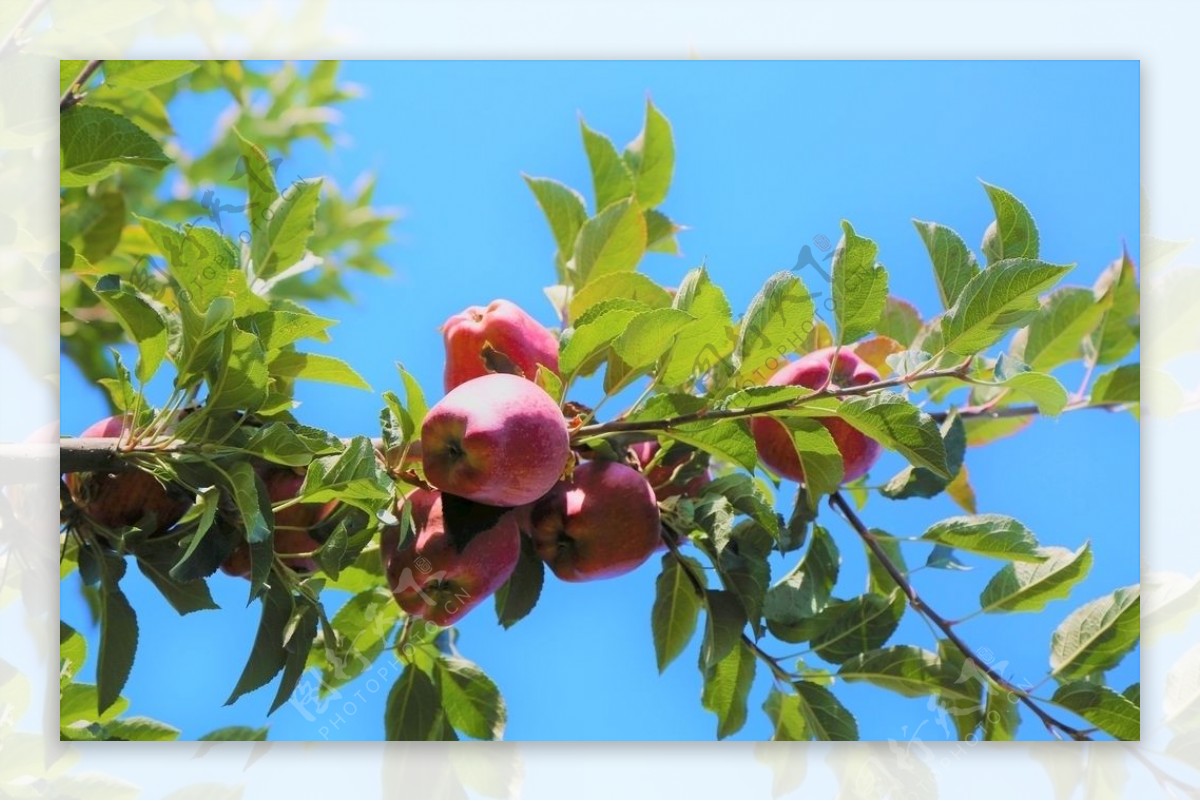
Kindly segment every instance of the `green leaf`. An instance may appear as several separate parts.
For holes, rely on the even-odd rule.
[[[730,653],[741,641],[741,637],[747,621],[744,608],[734,593],[723,590],[705,590],[705,607],[707,611],[705,633],[700,656],[700,667],[706,670],[714,667]]]
[[[1020,258],[1037,259],[1039,251],[1039,235],[1031,214],[1017,198],[1005,190],[983,182],[984,187],[995,210],[996,218],[985,233],[982,248],[989,265],[1008,259]]]
[[[60,80],[59,97],[63,96],[66,92],[73,84],[75,80],[86,66],[88,62],[85,60],[60,60],[59,76]]]
[[[179,738],[180,730],[163,722],[148,717],[134,716],[111,721],[104,726],[105,740],[140,741],[150,741],[155,742],[174,741]]]
[[[815,622],[820,632],[811,639],[812,648],[822,659],[837,664],[842,663],[867,651],[878,648],[885,644],[897,628],[901,615],[897,613],[898,608],[902,613],[904,600],[898,591],[889,597],[871,593],[861,595],[849,600],[832,603],[823,610]]]
[[[635,195],[640,204],[652,208],[662,203],[667,195],[673,173],[675,153],[670,121],[647,99],[645,121],[642,131],[624,150],[624,159],[633,178]]]
[[[828,604],[839,574],[840,557],[836,544],[825,528],[814,524],[808,548],[803,558],[790,573],[769,589],[765,597],[764,610],[769,630],[778,638],[788,642],[805,642],[816,630],[814,619]]]
[[[564,261],[569,259],[574,250],[575,241],[580,229],[587,217],[585,202],[578,192],[563,184],[547,178],[536,178],[525,175],[524,180],[531,190],[549,225],[555,241],[559,258]]]
[[[237,317],[266,309],[266,302],[250,291],[245,274],[240,268],[238,253],[227,239],[210,227],[191,226],[180,230],[154,220],[139,218],[141,225],[167,261],[168,272],[176,285],[181,304],[189,304],[198,314],[206,316],[210,305],[219,297],[226,297],[233,301],[233,315]]]
[[[975,732],[983,724],[985,708],[983,697],[986,675],[973,660],[968,660],[959,648],[947,639],[938,639],[937,652],[946,674],[962,692],[950,697],[937,697],[937,704],[952,717],[959,740],[970,740]]]
[[[660,674],[679,655],[690,641],[694,633],[702,603],[701,598],[688,576],[684,563],[688,564],[699,576],[703,574],[700,564],[689,557],[678,557],[669,552],[662,557],[662,569],[656,581],[656,594],[651,613],[651,626],[658,668]]]
[[[392,479],[377,464],[375,451],[370,439],[363,436],[355,436],[340,455],[322,457],[311,463],[306,472],[301,494],[307,502],[320,503],[337,500],[360,508],[372,515],[376,514],[382,502],[389,500],[393,489]]]
[[[268,727],[257,728],[244,726],[227,726],[209,732],[197,738],[200,741],[266,741],[268,732]]]
[[[335,324],[335,320],[303,312],[283,310],[272,310],[255,313],[244,318],[238,325],[258,336],[265,351],[277,350],[305,338],[314,338],[324,341],[329,340],[325,330]]]
[[[1106,308],[1104,316],[1084,347],[1090,360],[1098,364],[1111,364],[1125,357],[1137,346],[1140,338],[1140,292],[1137,281],[1136,269],[1127,251],[1122,256],[1107,268],[1094,285],[1094,292],[1098,304]]]
[[[253,411],[259,409],[267,399],[269,375],[264,352],[258,337],[248,332],[232,329],[230,333],[222,339],[221,360],[208,371],[210,390],[206,403],[207,410],[219,409]]]
[[[996,343],[1011,329],[1023,323],[1039,309],[1038,296],[1061,278],[1074,265],[1056,265],[1031,259],[1015,258],[996,262],[970,280],[955,303],[941,319],[940,330],[945,351],[958,354],[971,354],[979,352]]]
[[[560,372],[566,381],[577,374],[589,374],[595,367],[593,357],[607,350],[615,339],[622,334],[632,320],[645,311],[645,307],[632,301],[610,300],[591,308],[587,315],[580,317],[575,327],[565,331],[560,344]]]
[[[114,719],[125,711],[129,704],[127,699],[119,697],[109,706],[101,711],[98,705],[98,689],[94,685],[70,683],[60,689],[60,725],[67,726],[73,723],[84,722],[106,723]]]
[[[781,271],[771,276],[752,300],[741,320],[734,352],[734,362],[738,375],[746,378],[748,384],[763,385],[771,374],[761,374],[769,364],[778,364],[786,354],[798,352],[803,348],[807,331],[811,329],[814,307],[812,298],[800,279],[789,271]]]
[[[645,219],[639,206],[631,198],[613,204],[586,221],[581,228],[574,247],[574,266],[576,273],[576,287],[583,287],[592,279],[613,273],[636,270],[646,248],[647,234]]]
[[[1051,700],[1056,704],[1072,711],[1115,738],[1124,741],[1140,741],[1140,708],[1134,701],[1105,686],[1085,681],[1074,681],[1062,685],[1055,692]]]
[[[801,710],[802,700],[798,695],[787,695],[773,687],[763,705],[764,710],[772,724],[771,741],[806,741],[812,738]]]
[[[939,427],[932,417],[898,394],[889,392],[877,392],[866,396],[848,398],[836,408],[837,415],[855,428],[886,447],[899,453],[915,466],[923,467],[948,480],[954,476],[949,469],[945,444]]]
[[[717,717],[717,737],[722,740],[738,731],[745,725],[747,713],[747,697],[754,678],[756,663],[754,654],[744,642],[740,640],[720,662],[705,671],[702,704],[704,708],[715,713]]]
[[[952,307],[969,281],[979,273],[979,268],[974,255],[963,240],[954,230],[936,223],[913,220],[914,224],[925,245],[931,260],[939,293],[944,308]]]
[[[172,607],[182,616],[196,611],[220,608],[213,599],[206,582],[200,578],[184,581],[178,581],[169,574],[170,561],[165,565],[156,564],[150,560],[138,557],[137,563],[140,570],[155,586]]]
[[[365,672],[383,652],[389,637],[400,619],[401,611],[382,582],[360,591],[344,604],[331,621],[332,628],[336,633],[336,643],[326,642],[326,663],[322,679],[323,686],[333,688],[343,685]]]
[[[1002,386],[1032,400],[1042,414],[1053,417],[1061,413],[1068,401],[1068,393],[1059,381],[1048,374],[1029,371],[1019,364],[1013,364],[1013,360],[1002,355],[997,360],[994,373],[997,382],[988,386]]]
[[[951,482],[926,468],[908,466],[891,478],[880,491],[886,497],[896,499],[935,497],[948,487]],[[957,477],[961,471],[967,440],[965,427],[961,418],[952,412],[941,424],[939,429],[945,446],[947,473]]]
[[[982,720],[982,736],[984,741],[1010,741],[1014,739],[1020,722],[1017,705],[1018,699],[1014,693],[997,685],[989,679],[987,683],[987,697]]]
[[[125,569],[124,562],[120,557],[105,555],[102,559],[99,625],[100,629],[100,642],[96,669],[97,679],[97,709],[102,714],[117,702],[131,671],[138,643],[138,625],[135,612],[117,583]]]
[[[437,662],[435,676],[446,718],[454,728],[475,739],[486,740],[501,739],[506,723],[506,709],[498,688],[490,678],[474,664],[463,659],[443,655]]]
[[[647,227],[647,251],[677,256],[682,255],[675,236],[685,228],[677,224],[665,215],[655,209],[645,209],[644,214]]]
[[[94,288],[96,295],[114,315],[123,329],[138,348],[139,356],[135,371],[139,381],[144,384],[151,379],[166,356],[169,338],[166,323],[162,316],[140,293],[123,287],[116,276],[106,276],[98,280]]]
[[[1030,530],[1014,518],[996,514],[949,517],[929,527],[923,535],[922,539],[940,543],[966,552],[1013,561],[1040,563],[1046,561],[1047,556],[1039,550],[1036,538]]]
[[[351,366],[342,360],[328,355],[285,351],[273,357],[268,365],[268,369],[271,375],[335,384],[370,391],[372,387]]]
[[[253,240],[255,234],[264,231],[270,218],[270,207],[280,198],[272,165],[265,150],[244,137],[236,127],[233,131],[238,141],[239,147],[246,173],[248,188],[248,200],[247,217],[251,227]]]
[[[495,605],[498,621],[506,629],[525,617],[533,610],[540,596],[544,582],[545,565],[535,552],[530,538],[521,536],[521,552],[516,566],[509,578],[495,594]]]
[[[1140,586],[1135,585],[1119,589],[1110,594],[1094,600],[1075,610],[1057,627],[1052,636],[1050,662],[1053,675],[1060,681],[1082,678],[1094,672],[1107,670],[1117,665],[1138,642],[1140,634]]]
[[[385,711],[385,735],[388,740],[418,741],[441,739],[443,713],[438,691],[429,677],[413,665],[408,665],[393,686],[387,699]]]
[[[688,423],[673,427],[670,433],[672,439],[698,448],[719,458],[741,466],[748,470],[754,470],[758,462],[757,451],[748,427],[742,419]],[[651,420],[694,413],[706,407],[705,399],[685,394],[655,395],[643,407],[641,411],[631,416],[631,420]]]
[[[956,681],[958,677],[950,672],[936,654],[915,646],[900,645],[856,654],[842,664],[837,675],[849,682],[865,681],[908,697],[931,695],[977,703],[977,699],[971,695],[970,688]]]
[[[60,621],[60,681],[69,682],[84,664],[86,657],[87,647],[86,640],[77,630],[64,622]]]
[[[673,387],[687,383],[693,376],[708,372],[729,357],[735,344],[732,311],[723,291],[710,281],[706,268],[700,267],[689,272],[680,283],[673,302],[674,308],[687,312],[695,318],[681,333],[670,352],[661,362],[657,373],[660,386]]]
[[[86,186],[97,182],[116,173],[120,166],[124,165],[159,171],[172,163],[154,138],[129,120],[107,109],[85,105],[76,105],[60,114],[60,184],[64,187]]]
[[[224,340],[233,319],[234,303],[230,298],[220,297],[212,300],[202,314],[198,314],[190,303],[181,303],[180,316],[182,333],[179,351],[175,358],[177,375],[175,381],[176,388],[189,387],[207,372],[219,370],[219,362],[224,351]]]
[[[859,339],[874,329],[884,311],[888,289],[887,271],[875,261],[878,249],[873,241],[857,235],[849,222],[842,220],[843,235],[836,248],[832,260],[832,298],[839,343],[847,343]]]
[[[179,60],[146,60],[134,61],[106,60],[103,65],[105,83],[123,88],[145,90],[173,81],[195,70],[200,66],[198,62]]]
[[[590,129],[581,118],[580,123],[582,136],[592,175],[597,210],[602,211],[615,202],[629,197],[634,193],[633,177],[610,139],[603,135]]]
[[[1027,328],[1021,330],[1014,338],[1011,353],[1036,371],[1046,372],[1080,357],[1084,341],[1098,326],[1107,311],[1106,302],[1098,301],[1091,289],[1080,287],[1064,287],[1054,291],[1043,299],[1041,307],[1032,318]]]
[[[779,516],[775,511],[771,500],[756,481],[748,475],[737,473],[730,473],[713,479],[706,485],[705,492],[724,496],[736,510],[747,515],[771,537],[779,537],[781,524]],[[764,556],[771,549],[769,542],[763,552]]]
[[[126,207],[124,196],[118,192],[103,192],[93,199],[98,209],[99,216],[82,234],[82,254],[86,260],[92,263],[98,262],[110,255],[118,245],[126,222]]]
[[[306,668],[310,651],[316,636],[318,620],[318,611],[316,606],[309,605],[304,608],[299,617],[285,646],[286,655],[281,680],[275,696],[268,711],[268,715],[272,713],[291,697]]]
[[[262,612],[250,656],[232,692],[224,705],[229,706],[244,694],[265,685],[283,669],[288,659],[288,653],[285,647],[285,631],[293,613],[293,599],[288,588],[279,581],[272,581],[261,598]]]
[[[777,421],[784,425],[790,435],[804,474],[804,488],[814,506],[820,496],[834,492],[843,481],[844,461],[836,442],[826,427],[816,419],[806,418],[781,418]]]
[[[300,261],[307,249],[307,244],[314,231],[316,212],[320,197],[321,179],[296,181],[268,208],[268,219],[263,222],[252,222],[252,244],[251,251],[255,274],[261,278],[268,279],[278,276],[288,268]]]
[[[667,308],[644,312],[630,320],[624,331],[613,341],[613,350],[625,363],[631,371],[637,371],[655,363],[663,353],[669,351],[679,334],[696,318],[686,312]]]
[[[1000,570],[989,582],[979,597],[983,612],[1041,611],[1049,601],[1066,598],[1074,587],[1088,575],[1093,561],[1090,543],[1086,543],[1075,551],[1055,547],[1039,549],[1046,560],[1040,563],[1012,563]]]
[[[874,329],[877,334],[888,337],[907,347],[912,345],[922,327],[921,315],[911,303],[890,295],[886,300],[883,313]]]
[[[1140,403],[1140,363],[1135,363],[1118,367],[1097,377],[1093,385],[1090,397],[1090,403],[1094,404],[1119,402],[1135,404]]]
[[[968,447],[979,447],[1018,433],[1028,427],[1034,419],[1032,415],[1020,417],[994,417],[980,416],[967,418],[964,423],[965,427]]]
[[[634,272],[618,272],[599,277],[589,283],[573,295],[569,308],[571,319],[577,319],[596,304],[606,300],[621,298],[640,302],[650,309],[660,309],[669,307],[672,301],[671,294],[645,275]]]
[[[853,715],[827,688],[813,682],[801,680],[793,682],[799,704],[798,710],[805,723],[805,727],[812,737],[822,741],[858,741],[859,735],[857,723]]]

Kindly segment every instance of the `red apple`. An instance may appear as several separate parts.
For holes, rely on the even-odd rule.
[[[73,500],[87,518],[109,529],[117,529],[142,523],[150,526],[147,530],[151,536],[163,533],[177,522],[191,506],[193,499],[179,487],[165,486],[150,473],[131,468],[121,472],[110,473],[100,472],[70,473],[65,478]],[[80,438],[114,438],[122,436],[124,425],[123,417],[115,416],[105,418],[91,425],[81,433]]]
[[[808,354],[782,367],[768,382],[768,386],[796,385],[816,389],[824,387],[843,388],[879,382],[880,376],[873,367],[845,348],[837,351],[836,365],[833,361],[835,348],[825,348]],[[796,481],[804,481],[803,469],[788,430],[779,422],[767,417],[756,417],[751,420],[751,429],[760,459],[777,474]],[[843,481],[848,482],[864,475],[878,459],[882,449],[878,443],[840,419],[830,417],[819,419],[832,436],[842,456],[844,469]]]
[[[381,551],[388,583],[399,606],[407,613],[441,626],[451,626],[503,585],[515,568],[520,554],[520,534],[513,512],[504,513],[491,527],[472,536],[460,552],[446,529],[442,505],[443,494],[437,491],[417,489],[403,502],[410,505],[415,535],[397,552],[398,530],[393,526],[385,529],[381,539]]]
[[[444,384],[447,392],[467,381],[491,373],[483,357],[485,346],[489,346],[522,371],[526,379],[534,380],[539,363],[557,374],[558,368],[558,340],[554,335],[518,306],[507,300],[495,300],[486,307],[473,306],[451,317],[442,327],[446,353]]]
[[[301,573],[313,573],[319,568],[315,558],[310,556],[287,556],[291,554],[311,553],[323,544],[312,536],[312,530],[324,522],[337,507],[337,500],[323,503],[302,503],[287,507],[274,514],[273,549],[291,569]],[[303,483],[305,474],[303,470],[277,466],[270,466],[258,469],[272,504],[282,503],[296,497]],[[246,577],[250,575],[251,565],[249,546],[243,542],[238,545],[222,565],[222,570],[231,575]]]
[[[653,490],[644,475],[628,466],[614,461],[592,461],[577,467],[570,480],[562,481],[529,508],[526,526],[537,553],[560,579],[573,582],[613,577],[629,572],[642,564],[654,553],[660,542],[660,514]]]
[[[571,455],[566,422],[556,402],[537,385],[513,375],[496,373],[477,377],[455,388],[429,410],[421,429],[422,458],[427,481],[442,490],[482,504],[509,507],[530,503],[548,492],[562,474]]]
[[[694,497],[712,480],[709,470],[705,469],[699,474],[684,480],[675,477],[675,472],[692,458],[695,453],[685,448],[672,449],[652,468],[643,474],[654,489],[655,497],[660,501],[679,496]],[[634,443],[631,448],[643,472],[662,448],[656,440]]]

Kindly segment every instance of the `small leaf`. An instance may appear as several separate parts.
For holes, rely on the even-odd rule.
[[[1073,265],[1056,265],[1025,258],[1014,258],[995,262],[970,280],[955,303],[941,319],[940,329],[944,350],[957,354],[971,354],[979,352],[996,343],[1011,329],[1023,323],[1039,309],[1038,296],[1071,269]]]
[[[168,332],[166,323],[162,316],[140,293],[123,287],[115,276],[106,276],[98,281],[94,288],[96,295],[114,315],[122,328],[138,348],[139,356],[135,372],[140,382],[147,383],[157,371],[167,353],[168,345]]]
[[[748,646],[740,640],[719,663],[705,671],[702,706],[717,715],[717,737],[722,740],[738,731],[745,725],[747,712],[747,697],[754,678],[756,665],[755,656]]]
[[[95,183],[116,173],[121,164],[153,170],[161,170],[172,163],[154,138],[129,120],[107,109],[86,105],[75,105],[60,114],[60,184],[64,187],[84,186]]]
[[[985,233],[982,248],[989,265],[1007,259],[1020,258],[1037,259],[1039,250],[1039,235],[1032,216],[1026,208],[1014,195],[999,187],[983,183],[997,217]]]
[[[968,282],[979,273],[979,268],[974,255],[956,232],[949,228],[936,223],[914,220],[914,224],[926,247],[933,265],[936,282],[944,308],[951,308]]]
[[[1102,320],[1089,338],[1086,348],[1090,353],[1089,358],[1097,364],[1113,364],[1128,355],[1138,344],[1140,336],[1140,291],[1138,286],[1136,268],[1126,249],[1121,257],[1111,264],[1098,279],[1093,289],[1098,304],[1104,306],[1107,310]]]
[[[1140,364],[1131,364],[1118,367],[1097,377],[1093,385],[1090,397],[1090,404],[1111,403],[1127,403],[1136,404],[1140,403]]]
[[[996,383],[987,386],[1005,387],[1032,400],[1042,414],[1053,417],[1061,413],[1068,401],[1068,393],[1059,381],[1046,373],[1033,372],[1010,358],[1002,355],[997,360],[994,371]]]
[[[585,150],[588,158],[592,175],[597,210],[602,211],[615,202],[629,197],[634,193],[633,177],[611,141],[605,136],[590,129],[581,119],[580,124]]]
[[[580,229],[587,217],[587,212],[583,198],[574,190],[563,184],[551,179],[522,176],[533,193],[549,225],[555,241],[559,258],[565,262],[573,254],[575,242]]]
[[[436,663],[435,676],[446,718],[450,725],[469,736],[481,740],[495,740],[502,736],[506,723],[506,709],[498,688],[492,680],[474,664],[463,659],[444,655]]]
[[[859,339],[874,329],[884,310],[888,289],[887,271],[875,261],[878,249],[873,241],[857,235],[849,222],[842,220],[843,235],[833,255],[832,264],[832,296],[839,343],[847,343]]]
[[[1011,611],[1041,611],[1050,600],[1066,598],[1074,587],[1088,575],[1093,560],[1089,542],[1073,552],[1063,548],[1044,548],[1040,551],[1046,558],[1042,563],[1013,563],[1000,570],[989,582],[980,596],[980,605],[984,612]]]
[[[938,522],[927,529],[922,538],[975,554],[1014,561],[1041,563],[1047,559],[1039,550],[1036,538],[1030,530],[1014,518],[996,514],[951,517]]]
[[[964,571],[972,569],[960,560],[953,549],[944,545],[937,545],[932,550],[926,560],[926,567],[937,569],[957,570]]]
[[[414,666],[409,664],[390,690],[385,709],[385,735],[388,740],[403,741],[440,739],[443,713],[438,692],[429,676]]]
[[[262,597],[262,613],[250,656],[225,706],[230,705],[244,694],[265,685],[283,669],[287,661],[288,653],[285,648],[284,633],[293,612],[293,600],[289,590],[280,582],[272,582]]]
[[[1140,587],[1133,585],[1096,599],[1075,610],[1057,627],[1052,636],[1050,662],[1053,675],[1061,681],[1075,679],[1116,666],[1137,643],[1140,635]]]
[[[1141,736],[1139,706],[1132,700],[1107,687],[1085,681],[1073,681],[1059,687],[1051,699],[1053,703],[1071,710],[1118,740],[1127,741],[1139,741]]]
[[[662,203],[667,195],[673,172],[675,155],[671,127],[668,119],[647,99],[645,121],[642,131],[625,149],[624,159],[633,178],[635,194],[639,203],[647,207],[653,207]]]
[[[763,385],[771,375],[763,370],[770,364],[779,364],[788,353],[800,352],[804,344],[804,337],[812,323],[814,308],[812,297],[799,278],[788,271],[781,271],[771,276],[752,300],[741,320],[734,352],[734,362],[739,376],[745,377],[748,384]]]
[[[662,557],[662,569],[656,581],[656,594],[651,613],[651,625],[658,669],[660,673],[681,653],[693,636],[702,604],[700,596],[688,576],[685,564],[696,571],[696,575],[702,575],[702,568],[695,560],[688,557],[678,557],[669,552]]]
[[[646,223],[641,210],[633,200],[627,199],[613,204],[585,222],[581,228],[575,244],[574,255],[574,265],[577,277],[576,287],[585,286],[591,279],[617,272],[632,271],[636,269],[645,251],[647,239]]]
[[[530,538],[522,536],[521,541],[521,552],[516,566],[510,577],[495,594],[495,606],[498,620],[503,627],[507,629],[528,615],[537,603],[543,587],[545,567],[541,559],[537,557]]]

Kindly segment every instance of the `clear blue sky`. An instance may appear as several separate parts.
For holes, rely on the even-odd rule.
[[[638,133],[647,92],[674,124],[677,174],[663,211],[691,228],[681,236],[684,258],[651,255],[642,269],[669,285],[703,260],[739,312],[770,273],[793,266],[799,249],[821,235],[835,241],[843,218],[877,242],[895,294],[909,298],[928,316],[939,308],[927,256],[909,220],[915,217],[951,225],[976,249],[992,212],[977,178],[1010,189],[1030,207],[1041,229],[1043,259],[1078,264],[1065,283],[1090,285],[1126,242],[1136,259],[1139,242],[1139,69],[1136,62],[929,63],[609,62],[350,62],[342,73],[365,88],[365,98],[345,104],[341,144],[332,152],[302,147],[280,165],[280,181],[323,174],[346,186],[364,169],[378,172],[377,203],[403,208],[394,243],[383,252],[397,274],[388,280],[351,277],[357,305],[326,304],[317,311],[342,320],[325,350],[351,361],[378,391],[395,387],[394,361],[401,360],[436,398],[442,369],[439,323],[468,305],[509,297],[549,324],[554,316],[540,289],[553,281],[551,237],[520,174],[550,176],[591,194],[577,117],[622,145]],[[535,613],[506,633],[486,604],[461,623],[459,648],[496,679],[509,705],[508,739],[711,739],[716,722],[699,704],[698,640],[660,678],[655,667],[649,624],[656,559],[631,574],[606,582],[567,586],[550,578]],[[1051,630],[1077,605],[1139,578],[1139,435],[1131,416],[1085,412],[1037,423],[1020,436],[967,454],[981,511],[1014,515],[1045,543],[1075,548],[1091,539],[1097,556],[1091,575],[1067,601],[1053,602],[1045,613],[977,618],[960,631],[1013,680],[1037,682],[1045,675]],[[245,582],[218,574],[210,583],[221,610],[179,618],[134,569],[125,584],[141,620],[141,645],[127,690],[132,712],[170,721],[191,738],[224,724],[261,725],[274,685],[222,708],[251,646],[259,607],[245,608]],[[322,726],[341,739],[380,739],[386,686],[373,693],[362,678],[312,722],[286,704],[270,721],[272,739],[320,739]],[[945,738],[927,699],[906,700],[865,685],[839,685],[835,690],[858,718],[863,739]],[[303,384],[301,420],[347,435],[372,431],[381,403],[377,394]],[[922,571],[915,576],[919,591],[950,618],[974,611],[979,590],[1000,565],[970,558],[971,572]],[[918,535],[932,522],[959,512],[946,498],[892,502],[874,496],[863,514],[869,524],[899,535]],[[171,119],[189,149],[208,143],[225,98],[215,95],[174,103]],[[62,430],[75,434],[103,412],[99,397],[64,363]],[[859,593],[864,577],[862,551],[847,527],[826,510],[822,515],[843,550],[843,594]],[[763,739],[770,732],[761,705],[771,682],[761,669],[751,696],[749,722],[735,739]],[[73,581],[63,585],[62,618],[83,627],[88,615]],[[911,612],[891,642],[933,643],[929,630]],[[1135,653],[1108,677],[1118,690],[1139,678]],[[900,459],[888,455],[871,475],[884,480],[900,467]],[[1025,720],[1020,737],[1045,738],[1044,728]],[[927,549],[913,545],[908,560],[923,563]],[[1073,390],[1080,374],[1065,369],[1063,381]],[[801,647],[770,644],[779,655]],[[790,561],[772,565],[777,578]]]

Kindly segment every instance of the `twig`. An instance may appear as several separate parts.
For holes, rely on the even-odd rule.
[[[1075,740],[1087,741],[1092,739],[1083,731],[1062,722],[1043,709],[1024,691],[1006,679],[980,658],[974,651],[955,631],[952,624],[931,608],[920,598],[915,589],[879,544],[874,536],[852,508],[837,491],[829,499],[830,505],[838,511],[857,533],[871,552],[905,594],[914,610],[938,628],[966,658],[970,660],[1000,688],[1014,695],[1039,718],[1049,731],[1063,733]]]
[[[18,44],[18,39],[37,17],[47,4],[48,0],[35,0],[29,7],[25,13],[17,22],[0,45],[0,58],[6,56],[10,48]]]
[[[60,114],[82,100],[83,95],[75,93],[77,89],[81,90],[93,73],[102,65],[104,60],[90,60],[66,89],[60,100]]]

